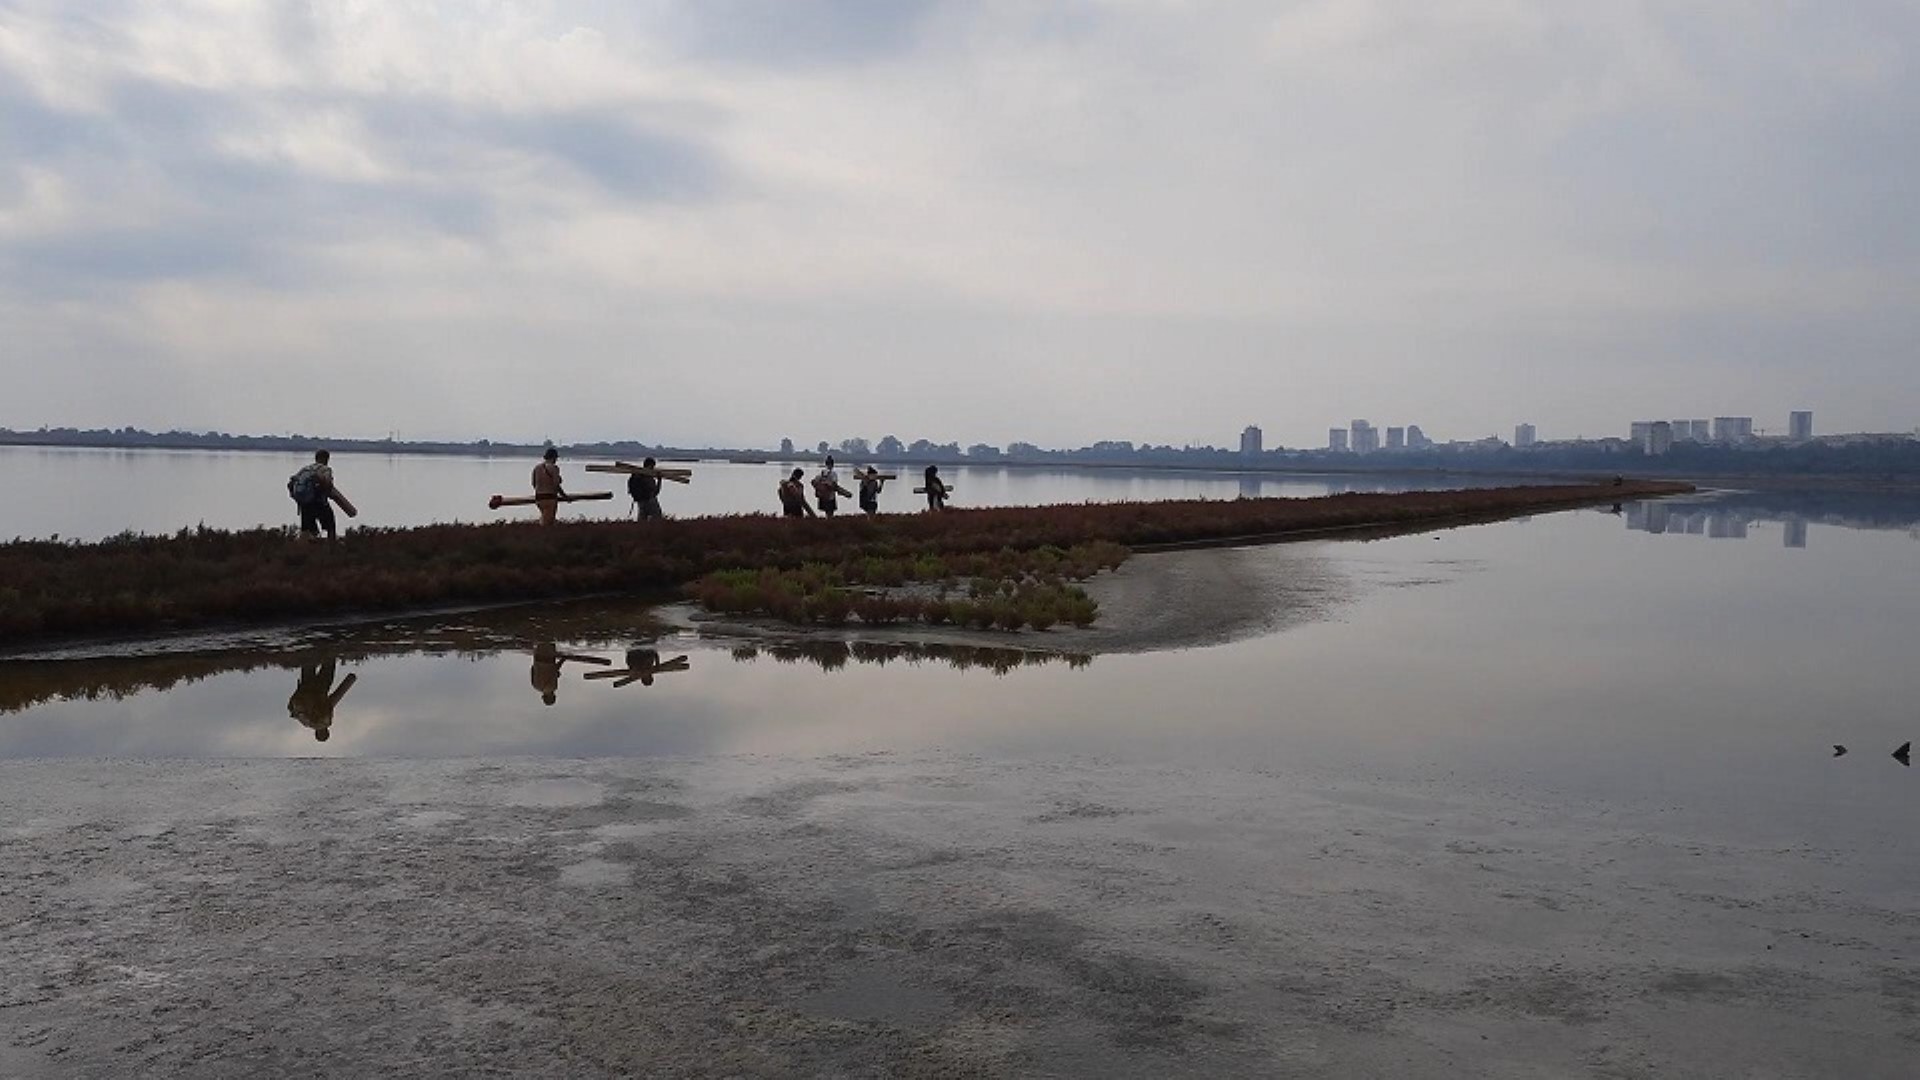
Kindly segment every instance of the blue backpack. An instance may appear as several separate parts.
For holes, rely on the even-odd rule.
[[[320,481],[317,465],[308,465],[299,470],[289,478],[287,486],[289,495],[297,504],[305,506],[324,500],[325,492]]]

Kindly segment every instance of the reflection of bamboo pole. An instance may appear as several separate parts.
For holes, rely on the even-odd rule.
[[[606,666],[611,665],[612,661],[603,657],[584,654],[561,653],[555,652],[554,657],[556,661],[571,661]]]
[[[534,505],[540,500],[533,496],[509,496],[493,495],[488,502],[489,508],[496,509],[504,507]],[[614,495],[610,492],[588,492],[584,493],[559,495],[558,502],[611,500]]]
[[[643,678],[648,678],[657,674],[690,670],[689,656],[681,655],[651,666],[592,672],[584,673],[583,678],[589,680],[616,680],[613,684],[615,688],[623,687]]]

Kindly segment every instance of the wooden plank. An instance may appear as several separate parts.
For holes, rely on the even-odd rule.
[[[350,518],[357,517],[357,509],[351,501],[336,488],[331,488],[327,496]]]
[[[645,467],[622,463],[616,463],[612,465],[592,464],[585,466],[585,471],[594,473],[631,475],[636,474],[647,474]],[[681,484],[689,484],[691,479],[691,470],[677,469],[656,469],[651,474],[661,479]]]
[[[538,500],[532,496],[510,496],[494,495],[489,500],[489,508],[498,509],[503,507],[535,505]],[[559,501],[564,502],[609,500],[613,498],[613,492],[588,492],[561,496]]]
[[[912,493],[917,494],[926,494],[928,489],[924,487],[916,487],[912,489]],[[952,486],[946,486],[941,489],[943,493],[950,494],[956,489]]]

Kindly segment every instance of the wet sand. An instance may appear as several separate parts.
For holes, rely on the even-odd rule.
[[[1873,891],[1875,852],[1752,846],[1587,804],[1539,801],[1461,784],[1384,783],[1361,777],[1117,766],[1093,761],[1010,762],[936,754],[561,762],[0,762],[0,1075],[13,1076],[1002,1076],[1909,1076],[1920,1038],[1920,902],[1909,890]]]

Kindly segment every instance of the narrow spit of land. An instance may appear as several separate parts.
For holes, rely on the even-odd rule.
[[[981,509],[826,520],[785,520],[762,513],[643,523],[579,522],[546,528],[525,522],[354,530],[335,542],[300,542],[286,530],[186,530],[171,536],[125,536],[94,543],[22,541],[0,544],[0,647],[67,635],[140,634],[242,622],[415,610],[435,605],[536,600],[614,592],[669,592],[716,570],[845,562],[849,559],[959,554],[1107,541],[1135,548],[1335,535],[1362,530],[1486,520],[1553,509],[1684,493],[1689,484],[1632,480],[1622,483],[1340,495],[1308,499],[1192,500]]]

